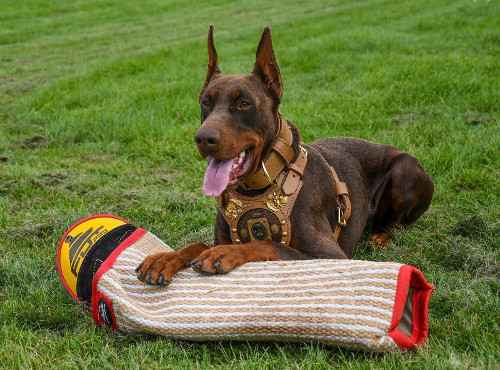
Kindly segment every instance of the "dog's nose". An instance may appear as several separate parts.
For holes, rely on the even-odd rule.
[[[216,147],[220,139],[220,133],[216,130],[206,128],[208,129],[200,129],[196,134],[194,139],[197,145],[201,151],[208,151]]]

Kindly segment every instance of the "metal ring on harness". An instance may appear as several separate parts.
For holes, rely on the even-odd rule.
[[[261,162],[262,168],[267,179],[271,185],[276,186],[277,184],[277,179],[272,180],[268,172],[266,167],[265,166],[264,161]]]
[[[341,227],[345,227],[347,222],[345,221],[347,220],[342,220],[344,216],[344,210],[340,208],[342,207],[337,206],[337,222]]]

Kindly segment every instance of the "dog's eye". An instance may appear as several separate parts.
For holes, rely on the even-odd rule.
[[[210,104],[208,100],[204,100],[203,102],[202,100],[202,106],[205,108],[209,108],[210,106]]]
[[[238,108],[243,109],[245,109],[249,107],[250,105],[249,103],[245,101],[241,101],[238,106]]]

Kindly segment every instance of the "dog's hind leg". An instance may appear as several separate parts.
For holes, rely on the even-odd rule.
[[[430,204],[433,195],[434,185],[429,175],[423,168],[418,160],[409,154],[401,152],[395,155],[395,160],[386,174],[381,180],[372,197],[372,209],[375,209],[373,217],[371,222],[375,232],[370,239],[378,246],[386,246],[390,240],[390,231],[394,228],[403,227],[407,227],[414,222],[426,211]]]

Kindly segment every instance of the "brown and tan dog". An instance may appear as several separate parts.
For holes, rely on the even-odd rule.
[[[388,232],[395,227],[405,227],[416,221],[430,205],[434,187],[432,180],[417,159],[393,146],[381,145],[358,139],[341,137],[324,139],[302,145],[296,126],[284,120],[278,110],[283,91],[281,76],[272,48],[270,28],[265,28],[257,50],[254,68],[250,74],[222,75],[219,70],[211,25],[208,36],[209,62],[207,76],[199,97],[202,124],[195,136],[196,145],[202,157],[209,158],[203,189],[206,195],[218,197],[219,207],[215,228],[215,246],[211,248],[202,243],[191,244],[178,251],[149,255],[137,269],[139,280],[152,284],[168,284],[176,272],[190,265],[198,272],[206,274],[226,273],[245,263],[255,261],[328,258],[350,258],[367,225],[381,232],[371,237],[377,246],[385,246],[390,240]],[[260,205],[252,205],[253,198]]]

